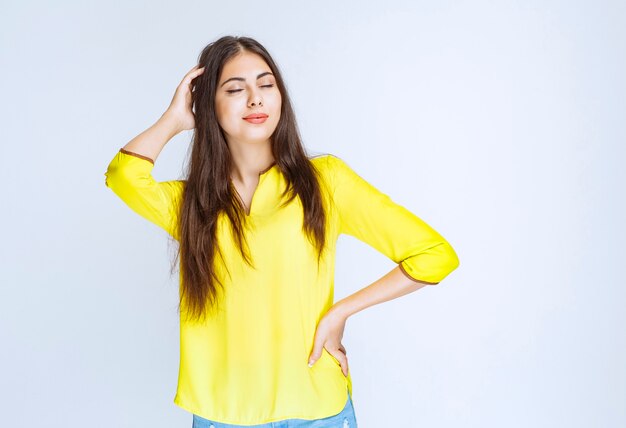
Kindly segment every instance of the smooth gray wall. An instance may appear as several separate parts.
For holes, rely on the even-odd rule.
[[[306,145],[311,152],[330,152],[343,157],[359,174],[440,231],[456,249],[462,265],[440,284],[365,310],[349,319],[344,337],[354,384],[354,401],[359,427],[626,427],[626,360],[624,254],[626,15],[624,2],[575,1],[305,2],[59,2],[5,1],[0,12],[2,172],[3,226],[0,337],[0,425],[8,427],[191,427],[191,415],[173,404],[178,370],[177,276],[170,277],[166,234],[131,211],[104,184],[104,170],[119,148],[158,119],[167,107],[182,76],[193,66],[202,47],[224,34],[255,36],[273,54],[285,76]],[[342,236],[338,242],[336,300],[370,284],[396,265],[381,254],[352,237]],[[179,178],[191,133],[175,137],[160,155],[153,174],[160,180]]]

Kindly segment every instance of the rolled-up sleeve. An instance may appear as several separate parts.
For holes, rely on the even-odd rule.
[[[124,203],[139,215],[161,228],[178,240],[178,213],[184,182],[180,180],[175,180],[159,182],[154,179],[152,172],[154,161],[147,157],[121,148],[110,162],[105,173],[105,185],[111,189]]]
[[[437,284],[459,266],[459,259],[455,251],[442,235],[417,216],[404,207],[396,203],[386,194],[380,191],[352,170],[345,161],[333,155],[328,155],[334,184],[334,205],[338,208],[340,219],[340,232],[350,235],[368,244],[398,264],[404,275],[415,281]]]

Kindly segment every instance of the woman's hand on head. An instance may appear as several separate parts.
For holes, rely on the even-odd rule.
[[[200,67],[199,64],[191,69],[184,77],[176,89],[175,93],[169,106],[164,115],[170,116],[179,126],[179,131],[194,129],[195,127],[195,117],[192,108],[192,80],[204,72],[204,67]]]
[[[320,321],[316,330],[313,349],[309,357],[309,366],[311,367],[321,356],[323,347],[339,362],[344,376],[347,376],[349,372],[348,362],[345,348],[341,343],[346,322],[346,318],[337,312],[330,309]]]

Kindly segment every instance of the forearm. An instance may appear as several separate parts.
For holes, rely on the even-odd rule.
[[[346,319],[350,316],[368,307],[400,297],[415,291],[427,285],[432,285],[436,284],[411,279],[397,266],[387,274],[370,285],[347,297],[335,303],[331,309]]]
[[[165,113],[151,126],[126,144],[122,149],[150,158],[154,163],[167,142],[179,132],[179,127],[175,120],[169,115]]]

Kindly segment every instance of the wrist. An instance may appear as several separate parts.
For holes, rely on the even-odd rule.
[[[346,300],[342,300],[337,302],[330,308],[330,312],[331,312],[336,316],[344,320],[344,321],[348,319],[350,317],[351,313],[347,304],[345,301]]]
[[[176,135],[182,131],[180,124],[175,115],[168,110],[166,110],[158,120],[157,122],[161,124],[165,128],[167,133],[169,134],[170,138]]]

